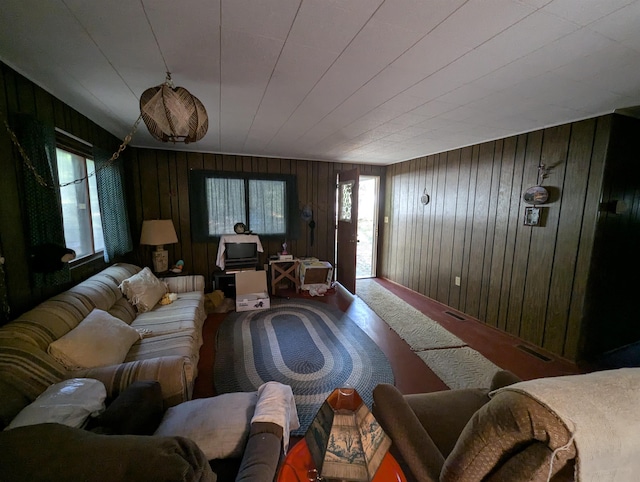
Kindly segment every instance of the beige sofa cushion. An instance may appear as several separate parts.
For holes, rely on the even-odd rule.
[[[69,370],[74,370],[119,364],[124,360],[132,345],[141,338],[139,333],[127,324],[104,311],[95,309],[75,328],[65,335],[50,344],[47,352]]]

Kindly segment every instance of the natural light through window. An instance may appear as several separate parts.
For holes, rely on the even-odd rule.
[[[56,151],[58,176],[61,186],[77,179],[84,180],[61,187],[60,192],[63,215],[63,221],[66,246],[76,252],[76,259],[92,255],[105,249],[95,175],[83,179],[95,169],[93,160],[57,147]]]
[[[249,229],[262,235],[283,235],[287,230],[287,212],[286,198],[287,186],[286,181],[273,180],[223,178],[209,177],[206,181],[206,194],[208,218],[208,236],[218,236],[233,233],[234,224],[241,222],[247,225]]]

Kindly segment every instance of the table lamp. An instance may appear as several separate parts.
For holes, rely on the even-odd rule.
[[[164,244],[170,244],[177,243],[178,241],[172,220],[169,219],[165,220],[143,220],[140,242],[141,245],[149,245],[156,246],[156,250],[152,252],[153,258],[153,262],[154,272],[160,273],[168,270],[168,252],[164,248]]]
[[[316,468],[323,480],[368,481],[372,480],[391,444],[391,440],[382,429],[355,389],[350,387],[335,389],[322,405],[304,436]]]

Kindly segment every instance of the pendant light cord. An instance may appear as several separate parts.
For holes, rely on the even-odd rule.
[[[167,78],[170,82],[170,70],[168,66],[159,43],[159,41],[150,21],[149,17],[146,10],[143,0],[140,0],[140,3],[147,22],[148,24],[159,52],[165,67],[165,71],[167,75]]]

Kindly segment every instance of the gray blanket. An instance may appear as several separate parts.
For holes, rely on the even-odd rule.
[[[3,480],[36,482],[41,481],[82,481],[86,482],[149,481],[215,482],[216,477],[204,455],[193,441],[186,438],[124,435],[102,435],[58,424],[39,424],[0,432],[0,473]]]

